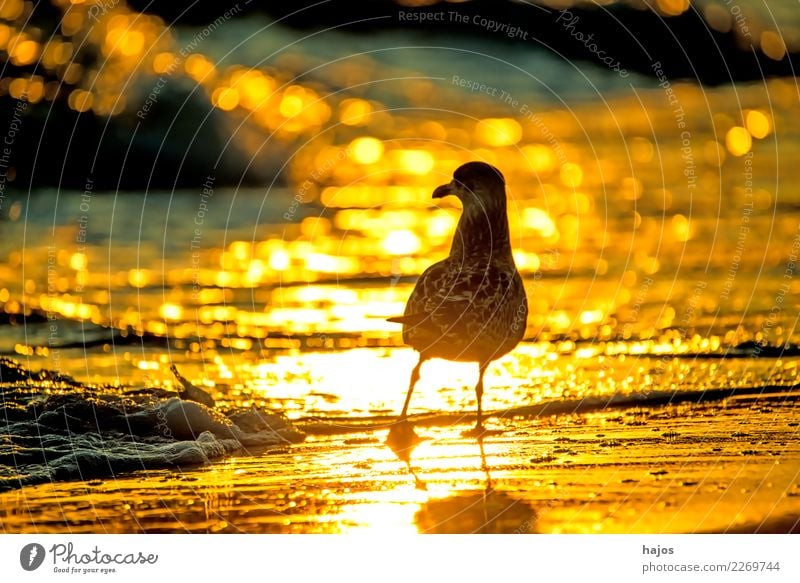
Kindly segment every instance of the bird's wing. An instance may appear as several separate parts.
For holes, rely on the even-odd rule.
[[[476,310],[486,314],[492,314],[492,304],[500,305],[507,297],[514,295],[515,282],[513,273],[489,263],[477,262],[471,265],[444,261],[433,265],[420,277],[408,301],[404,315],[387,319],[391,322],[400,323],[406,326],[416,326],[426,320],[445,328],[449,327],[466,315]]]
[[[407,302],[404,315],[388,318],[387,321],[413,326],[430,317],[426,310],[428,299],[440,289],[448,280],[449,265],[447,260],[443,260],[428,267],[419,278]]]
[[[423,311],[430,316],[435,323],[445,326],[451,325],[468,311],[475,300],[477,288],[482,278],[473,276],[462,271],[454,271],[440,287],[427,297]]]
[[[473,264],[451,264],[448,275],[436,292],[428,296],[424,312],[430,315],[434,321],[448,326],[477,309],[480,313],[491,313],[493,303],[497,305],[507,293],[512,282],[511,274],[498,268],[491,263],[477,262]]]
[[[451,266],[449,278],[436,292],[428,296],[423,312],[431,317],[434,322],[443,326],[451,326],[460,320],[479,321],[494,319],[505,312],[507,307],[513,304],[511,311],[517,311],[517,303],[510,300],[521,296],[521,302],[525,303],[525,294],[521,279],[515,270],[510,270],[505,266],[492,263],[476,262],[471,265]]]

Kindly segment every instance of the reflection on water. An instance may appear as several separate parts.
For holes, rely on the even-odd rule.
[[[513,497],[506,492],[495,490],[492,482],[491,471],[486,458],[483,438],[478,438],[476,445],[480,452],[481,467],[486,477],[485,485],[482,491],[461,490],[443,498],[430,499],[422,505],[416,515],[416,522],[420,533],[450,534],[469,533],[492,534],[535,534],[536,514],[529,504]]]
[[[416,516],[419,533],[450,534],[478,533],[483,534],[535,534],[536,515],[534,510],[527,504],[513,498],[505,493],[488,489],[483,491],[473,492],[460,492],[447,498],[431,500],[422,506]]]
[[[419,477],[412,466],[411,459],[414,450],[422,440],[419,435],[415,432],[413,426],[405,419],[401,419],[390,428],[386,440],[386,444],[394,453],[399,459],[406,463],[409,472],[414,478],[417,488],[423,490],[427,489],[426,485]]]
[[[46,484],[0,494],[0,523],[9,532],[293,532],[534,532],[555,533],[696,532],[757,527],[764,520],[800,515],[800,492],[796,483],[798,457],[796,397],[776,395],[768,399],[753,398],[686,406],[508,420],[505,434],[485,440],[485,455],[493,485],[488,489],[477,442],[459,435],[470,424],[416,429],[425,440],[415,450],[412,462],[428,489],[418,489],[403,463],[383,443],[385,432],[355,434],[342,437],[311,437],[304,443],[261,456],[235,456],[200,469],[144,471],[133,476],[87,482]]]
[[[677,88],[693,128],[690,144],[684,146],[671,115],[664,115],[660,91],[640,96],[647,104],[619,98],[614,109],[596,111],[596,106],[547,113],[561,140],[556,146],[541,142],[534,128],[515,145],[460,152],[445,141],[423,143],[435,166],[417,174],[398,173],[389,149],[367,167],[343,145],[337,167],[346,177],[325,176],[320,191],[297,204],[292,190],[218,191],[207,204],[213,208],[197,227],[199,193],[92,195],[90,207],[82,201],[82,193],[64,193],[55,209],[47,193],[10,201],[15,221],[0,223],[0,303],[9,318],[32,314],[61,322],[52,336],[45,325],[11,348],[22,355],[48,356],[49,348],[111,338],[96,327],[113,328],[116,347],[170,337],[172,347],[192,359],[214,362],[218,354],[234,351],[269,356],[283,350],[396,346],[400,334],[385,318],[400,313],[417,274],[447,252],[459,209],[431,204],[431,188],[467,158],[481,157],[501,166],[510,183],[510,217],[515,254],[531,302],[528,335],[542,340],[643,341],[647,353],[716,351],[748,340],[778,345],[798,341],[794,315],[784,298],[796,297],[800,284],[794,274],[800,233],[792,210],[799,202],[794,189],[775,185],[790,178],[773,171],[787,155],[775,149],[774,130],[792,132],[796,111],[787,82],[775,79],[766,86],[774,109],[764,111],[765,88],[752,87],[703,93],[688,87]],[[705,119],[700,112],[706,100],[713,101],[713,119]],[[131,363],[154,367],[144,358]],[[560,161],[558,147],[568,152]]]

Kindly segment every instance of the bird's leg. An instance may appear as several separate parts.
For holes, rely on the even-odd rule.
[[[477,420],[475,428],[476,434],[481,435],[484,430],[483,426],[482,415],[483,378],[484,374],[489,363],[480,363],[478,383],[475,388],[477,401]]]
[[[401,420],[405,420],[407,416],[407,410],[410,403],[411,397],[415,386],[420,377],[420,368],[425,359],[425,358],[421,353],[418,362],[412,371],[408,390],[404,405],[401,414]]]

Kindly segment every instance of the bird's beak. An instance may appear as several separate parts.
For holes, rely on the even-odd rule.
[[[456,191],[452,182],[437,187],[434,191],[432,195],[433,199],[443,198],[444,197],[452,194],[456,194]]]

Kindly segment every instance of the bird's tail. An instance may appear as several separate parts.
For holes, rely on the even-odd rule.
[[[414,325],[418,324],[424,320],[428,317],[426,314],[407,314],[407,315],[391,317],[386,319],[388,322],[397,323],[405,325]]]

